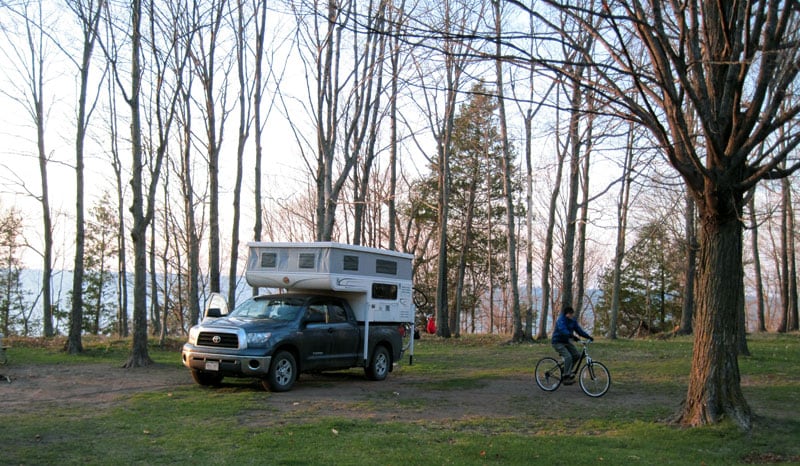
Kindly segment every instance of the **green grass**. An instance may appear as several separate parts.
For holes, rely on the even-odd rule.
[[[428,337],[417,343],[414,363],[389,376],[405,378],[417,389],[429,391],[430,396],[408,399],[385,397],[379,390],[349,408],[359,411],[359,416],[344,416],[341,410],[280,411],[267,402],[273,395],[242,384],[210,390],[191,385],[149,391],[128,396],[112,404],[88,408],[56,407],[30,414],[0,412],[0,464],[353,464],[398,465],[421,464],[691,464],[720,465],[777,462],[800,462],[800,417],[794,414],[800,403],[800,336],[757,335],[749,340],[752,356],[740,358],[743,391],[756,416],[754,429],[746,434],[729,422],[703,428],[683,429],[661,421],[675,412],[686,389],[692,349],[691,339],[598,341],[592,348],[592,355],[610,368],[613,382],[609,395],[596,400],[576,394],[574,399],[564,398],[562,391],[546,395],[524,382],[542,403],[531,403],[530,393],[512,397],[513,415],[478,414],[425,419],[424,413],[439,403],[457,403],[459,395],[494,381],[528,377],[537,358],[554,353],[547,343],[508,345],[502,338],[477,337],[443,340]],[[52,347],[14,347],[13,364],[123,363],[128,355],[127,341],[88,343],[86,354],[74,358]],[[155,361],[180,367],[175,344],[165,350],[152,345],[150,353]],[[369,410],[409,410],[424,416],[371,419]],[[344,378],[330,383],[353,383]]]

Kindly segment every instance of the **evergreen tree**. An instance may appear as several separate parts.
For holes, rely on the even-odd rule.
[[[115,319],[114,302],[108,299],[112,293],[116,283],[115,278],[110,270],[115,263],[118,252],[118,244],[116,235],[118,230],[118,223],[116,211],[110,195],[107,191],[99,201],[90,211],[90,220],[86,227],[86,248],[85,261],[83,330],[95,334],[113,332]]]
[[[671,330],[680,321],[682,305],[682,267],[681,260],[684,256],[680,240],[669,236],[667,231],[661,223],[654,222],[643,228],[636,243],[625,256],[621,277],[620,306],[617,323],[619,331],[622,335],[632,336],[640,331],[654,332]],[[597,327],[605,332],[609,324],[613,275],[610,267],[600,277],[602,294],[595,309]]]
[[[469,100],[462,104],[454,121],[451,157],[451,190],[448,221],[447,250],[453,266],[448,269],[449,281],[457,286],[450,288],[450,301],[459,312],[451,314],[451,330],[458,334],[458,325],[462,317],[469,315],[469,322],[473,329],[480,302],[487,303],[490,313],[485,324],[492,326],[493,290],[507,285],[507,253],[505,229],[506,210],[503,192],[502,143],[498,129],[496,97],[480,83],[472,88]],[[436,206],[436,178],[438,171],[434,160],[430,175],[419,182],[412,196],[412,204],[419,206],[412,214],[417,221],[428,223],[435,227],[436,217],[429,206]],[[424,286],[424,278],[416,277],[420,286]],[[519,180],[515,179],[516,191],[519,192]]]
[[[27,306],[25,293],[21,281],[21,251],[23,246],[22,237],[23,222],[21,212],[11,207],[11,209],[0,212],[0,332],[6,335],[16,332],[19,324],[23,324],[23,328],[27,329],[27,319],[25,319],[24,312]]]

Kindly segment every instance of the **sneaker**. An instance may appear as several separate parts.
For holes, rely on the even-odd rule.
[[[562,380],[562,384],[565,385],[571,385],[575,383],[575,381],[573,377],[569,377],[567,378],[563,378]]]

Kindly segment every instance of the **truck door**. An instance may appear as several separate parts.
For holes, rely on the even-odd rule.
[[[345,367],[351,367],[358,356],[359,348],[359,330],[352,320],[348,319],[348,315],[342,304],[336,301],[332,301],[327,305],[328,313],[328,320],[330,325],[332,338],[331,357],[333,364]]]
[[[302,323],[303,327],[303,335],[301,349],[301,363],[304,370],[312,370],[319,367],[324,367],[329,356],[332,336],[329,331],[326,314],[327,314],[326,306],[322,303],[316,302],[311,302],[305,312]]]

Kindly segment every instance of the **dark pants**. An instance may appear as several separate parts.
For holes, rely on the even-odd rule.
[[[563,375],[566,376],[572,374],[573,364],[580,359],[580,353],[574,345],[570,341],[565,343],[553,343],[552,345],[557,352],[561,355],[564,360],[564,370]]]

